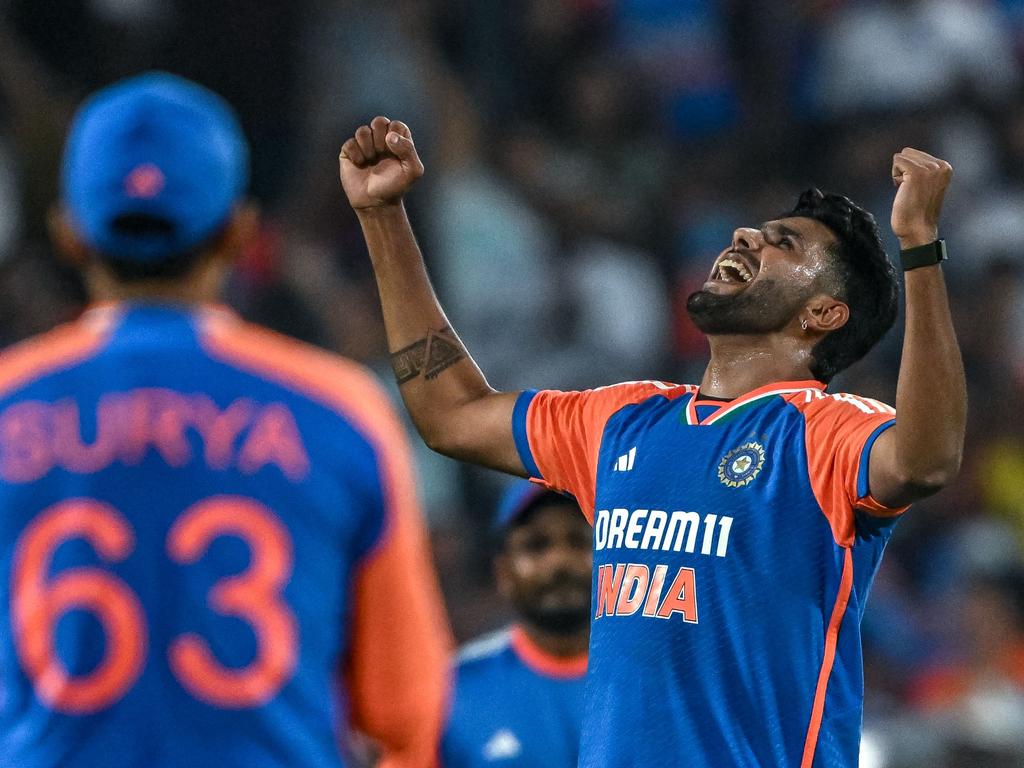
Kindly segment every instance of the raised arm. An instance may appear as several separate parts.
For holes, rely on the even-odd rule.
[[[499,393],[491,388],[449,323],[435,295],[402,201],[405,193],[424,172],[409,129],[404,123],[377,116],[368,126],[362,126],[343,145],[340,156],[340,174],[343,188],[361,223],[377,281],[392,364],[406,406],[421,436],[432,449],[454,458],[523,476],[527,474],[517,453],[512,430],[512,413],[518,393]]]
[[[953,326],[941,264],[909,269],[905,274],[906,306],[905,333],[896,396],[897,423],[878,439],[871,451],[869,480],[873,497],[889,506],[898,507],[935,493],[954,479],[961,464],[966,420],[966,384],[961,356]],[[897,189],[890,223],[903,251],[937,241],[939,213],[953,171],[948,163],[918,150],[907,148],[893,157],[892,176]]]

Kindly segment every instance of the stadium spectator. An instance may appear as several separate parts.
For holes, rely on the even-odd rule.
[[[937,103],[964,87],[990,101],[997,101],[1018,87],[1022,74],[1014,53],[1012,37],[1001,8],[991,0],[873,0],[843,4],[831,24],[826,27],[820,66],[819,99],[825,113],[840,116],[859,110],[911,109]]]
[[[957,625],[956,642],[946,659],[927,668],[910,684],[911,703],[941,729],[947,743],[962,751],[969,750],[982,755],[1002,756],[1014,765],[1024,761],[1024,673],[1024,595],[1021,577],[1007,574],[975,578],[958,598],[959,609],[948,619]]]

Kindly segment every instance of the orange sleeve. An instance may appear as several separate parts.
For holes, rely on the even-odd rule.
[[[426,528],[418,505],[409,450],[402,428],[386,404],[382,404],[382,415],[375,432],[385,508],[384,530],[377,545],[358,566],[354,582],[351,642],[345,670],[354,725],[379,743],[383,751],[382,767],[390,768],[426,768],[435,766],[448,702],[451,639],[431,559]]]
[[[521,459],[533,478],[553,489],[572,493],[588,520],[593,521],[598,455],[605,424],[612,415],[625,406],[659,395],[672,398],[692,391],[693,387],[672,385],[654,381],[624,383],[592,390],[563,392],[555,390],[529,391],[522,393],[516,405],[513,416],[513,430]]]
[[[875,440],[884,431],[895,424],[896,412],[892,407],[873,399],[846,394],[827,394],[805,391],[793,395],[788,399],[803,412],[806,425],[805,429],[809,474],[815,495],[832,528],[836,542],[843,546],[852,545],[856,532],[855,510],[859,509],[874,515],[889,517],[901,514],[907,508],[889,508],[872,498],[868,481],[870,452]]]
[[[65,324],[45,333],[35,336],[3,350],[0,356],[0,396],[4,396],[38,378],[85,361],[100,352],[108,340],[116,318],[112,311],[92,312],[79,322]]]

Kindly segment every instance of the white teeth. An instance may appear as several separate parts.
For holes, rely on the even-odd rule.
[[[719,263],[719,275],[723,278],[729,280],[728,276],[722,272],[722,268],[730,268],[735,271],[743,282],[749,282],[753,279],[753,275],[744,263],[731,258],[724,258]]]

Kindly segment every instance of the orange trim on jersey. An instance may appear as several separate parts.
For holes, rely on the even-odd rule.
[[[853,563],[852,550],[847,547],[844,551],[844,560],[839,589],[825,638],[824,654],[817,684],[800,768],[811,768],[821,727],[827,688],[835,657],[839,631],[848,605],[853,583]]]
[[[372,444],[378,455],[386,509],[385,529],[375,548],[357,565],[353,586],[353,604],[350,648],[344,671],[354,724],[380,743],[385,752],[383,764],[395,768],[420,768],[435,764],[446,714],[450,683],[448,673],[451,638],[431,560],[427,532],[419,509],[409,448],[403,430],[382,388],[362,367],[223,314],[207,313],[201,324],[203,346],[212,357],[306,395],[342,414]]]
[[[758,388],[727,402],[716,400],[698,400],[696,395],[687,403],[686,412],[687,423],[692,426],[712,424],[737,409],[755,400],[769,396],[790,394],[807,390],[824,390],[825,384],[815,380],[804,380],[802,381],[784,381],[771,383]],[[714,406],[718,409],[702,420],[699,419],[696,410],[697,406]]]
[[[572,679],[584,676],[587,672],[588,656],[587,652],[569,657],[558,657],[544,650],[534,641],[529,636],[521,626],[517,625],[511,629],[510,640],[513,651],[532,670],[546,677],[561,679]]]
[[[880,517],[896,517],[902,514],[909,509],[910,505],[897,508],[893,508],[887,506],[870,495],[858,499],[857,508],[868,512],[870,515]]]
[[[672,399],[697,391],[694,385],[677,385],[651,381],[623,383],[591,390],[566,392],[547,390],[539,391],[530,403],[526,418],[527,436],[531,453],[543,477],[539,478],[547,486],[559,491],[568,491],[574,496],[588,521],[593,524],[598,459],[604,427],[609,418],[625,406],[638,403],[656,395]]]
[[[852,546],[856,535],[854,509],[861,508],[874,514],[897,515],[907,508],[891,509],[885,507],[868,495],[862,496],[857,492],[862,453],[867,442],[876,429],[895,419],[895,409],[878,401],[842,393],[830,394],[817,391],[805,390],[784,397],[803,414],[805,421],[805,438],[809,477],[814,495],[831,527],[835,542],[841,546]]]
[[[108,314],[101,317],[84,319],[61,326],[53,330],[17,344],[0,354],[0,397],[55,371],[83,362],[98,353],[108,339],[113,323],[113,315]]]

